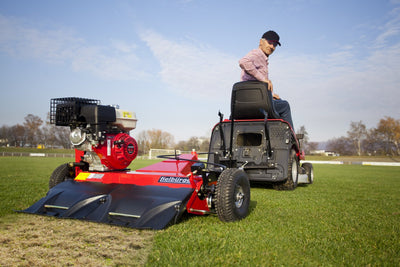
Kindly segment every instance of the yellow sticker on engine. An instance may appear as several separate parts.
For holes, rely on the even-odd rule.
[[[123,117],[126,118],[132,118],[132,114],[133,113],[124,111],[123,113]]]
[[[79,173],[77,177],[76,176],[75,180],[80,181],[84,181],[89,177],[90,173],[86,173],[83,172]]]

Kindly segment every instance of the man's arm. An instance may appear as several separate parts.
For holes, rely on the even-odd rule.
[[[260,81],[265,81],[265,75],[262,74],[256,67],[254,63],[254,59],[252,54],[250,53],[246,55],[246,56],[239,60],[239,65],[243,71],[244,70],[247,73],[252,76],[256,79]]]
[[[265,74],[261,72],[256,68],[256,64],[254,63],[257,59],[257,55],[253,52],[254,50],[250,52],[246,55],[246,56],[239,60],[239,65],[241,68],[243,70],[248,74],[252,76],[259,81],[261,81],[267,83],[267,87],[270,92],[271,90],[274,99],[280,99],[279,95],[273,93],[273,86],[272,81],[267,78]]]

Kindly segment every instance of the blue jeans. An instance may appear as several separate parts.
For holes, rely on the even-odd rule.
[[[292,120],[290,107],[289,103],[285,100],[279,99],[273,99],[273,104],[276,111],[280,116],[283,120],[287,121],[291,126],[294,132],[294,128]]]

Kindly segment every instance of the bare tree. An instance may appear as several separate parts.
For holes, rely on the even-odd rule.
[[[68,149],[72,147],[71,142],[69,138],[70,133],[70,129],[67,127],[55,126],[55,130],[56,144],[63,147],[64,148]]]
[[[192,137],[187,141],[180,141],[175,145],[175,149],[183,151],[190,151],[193,149],[195,149],[197,151],[205,152],[208,151],[210,143],[208,138],[200,137]]]
[[[193,150],[193,149],[197,151],[200,149],[200,141],[198,137],[192,137],[188,140],[187,145],[189,149],[187,150]]]
[[[327,145],[327,149],[331,151],[334,151],[342,155],[352,155],[354,154],[354,150],[352,148],[352,143],[350,139],[345,137],[341,137],[339,138],[335,138],[328,141]]]
[[[305,147],[305,152],[308,153],[309,153],[314,150],[317,150],[318,148],[318,144],[319,146],[318,142],[308,142],[306,149]]]
[[[347,131],[348,139],[351,140],[354,146],[358,156],[360,156],[362,151],[362,141],[366,138],[367,132],[365,124],[361,123],[363,122],[361,121],[357,122],[351,122],[349,131]]]
[[[303,125],[295,132],[298,134],[303,134],[304,136],[303,138],[299,140],[300,144],[300,145],[304,150],[307,154],[311,149],[308,146],[309,142],[309,138],[308,133],[304,125]]]
[[[173,137],[170,133],[166,132],[162,132],[164,131],[157,129],[147,130],[147,134],[149,138],[150,144],[150,148],[155,148],[162,149],[169,148],[173,146],[173,142],[174,138]]]
[[[208,152],[210,144],[210,142],[209,138],[201,138],[199,139],[203,141],[201,141],[199,151],[206,152]]]
[[[41,141],[46,147],[50,147],[52,148],[56,147],[71,148],[71,143],[69,137],[70,133],[70,129],[67,127],[61,126],[57,126],[53,124],[50,123],[50,118],[49,113],[48,113],[46,122],[44,126],[42,126],[42,132]]]
[[[188,151],[189,149],[187,143],[187,141],[181,141],[183,140],[179,141],[175,146],[174,149],[184,151]]]
[[[363,143],[363,147],[364,151],[370,155],[378,155],[385,154],[385,145],[382,139],[382,136],[377,132],[376,128],[372,128],[367,131],[367,134],[365,139]]]
[[[23,124],[25,128],[26,132],[27,142],[31,147],[35,147],[38,143],[39,140],[39,136],[41,136],[41,131],[40,127],[43,123],[43,120],[39,117],[35,115],[31,114],[28,114],[25,118],[24,117],[25,121]]]
[[[10,128],[8,135],[8,143],[12,146],[18,147],[22,147],[25,146],[27,138],[26,135],[25,127],[19,124],[18,124],[11,127]]]
[[[151,149],[161,149],[172,148],[174,145],[174,137],[170,133],[157,129],[151,129],[153,130],[149,130],[140,132],[137,138],[139,148],[139,152],[141,152],[144,154],[149,153],[147,152]]]
[[[150,148],[150,144],[151,146],[149,138],[147,131],[143,131],[139,132],[139,133],[137,137],[138,149],[139,156],[140,155],[142,155],[147,154],[151,147]]]

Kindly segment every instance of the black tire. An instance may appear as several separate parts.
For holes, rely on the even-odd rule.
[[[49,189],[50,189],[60,183],[65,181],[69,179],[74,179],[75,175],[75,173],[72,167],[69,167],[69,164],[63,164],[56,168],[51,175],[50,179],[49,180]]]
[[[225,169],[221,174],[218,179],[216,190],[216,209],[219,219],[224,222],[231,222],[243,219],[247,216],[249,211],[250,197],[250,185],[247,174],[243,170],[237,169]]]
[[[290,152],[288,164],[288,175],[286,180],[282,183],[278,183],[274,184],[274,188],[278,190],[293,190],[297,187],[298,181],[299,162],[297,157],[296,152],[293,148]]]
[[[310,163],[303,163],[302,166],[305,170],[308,178],[308,184],[312,184],[314,180],[314,178],[313,165]]]

